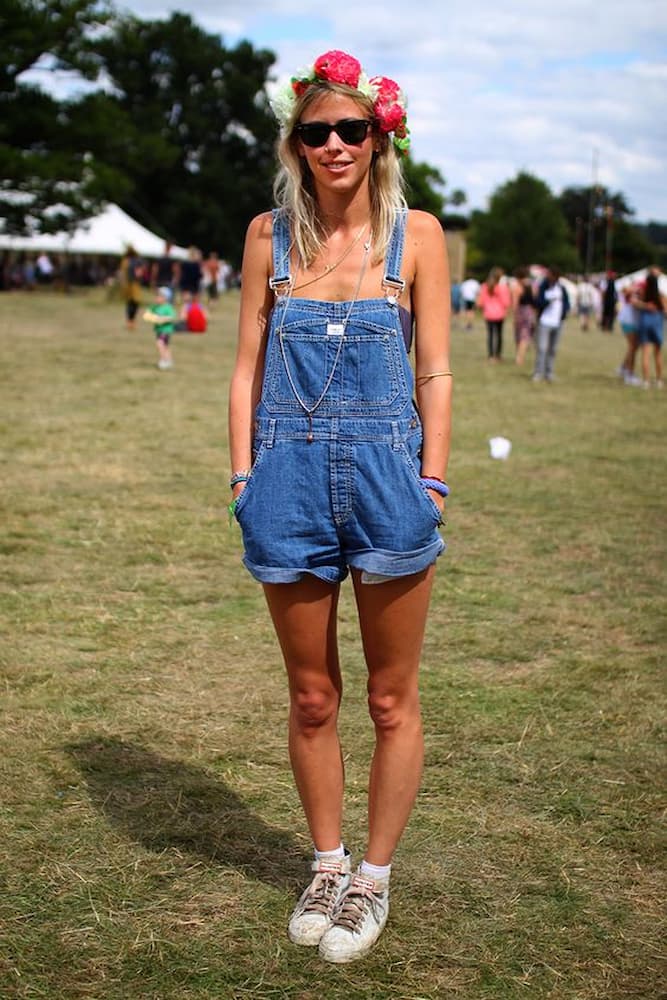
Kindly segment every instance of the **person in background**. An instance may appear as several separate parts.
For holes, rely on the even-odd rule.
[[[613,332],[618,299],[615,283],[616,273],[610,270],[606,275],[605,284],[602,293],[602,311],[600,325],[601,329],[608,332]]]
[[[128,245],[120,264],[120,280],[121,292],[125,301],[126,329],[134,329],[136,318],[142,295],[141,286],[143,271],[143,263],[132,245]]]
[[[580,322],[580,328],[583,332],[587,332],[590,327],[590,319],[595,311],[595,289],[590,280],[588,275],[584,275],[577,283],[576,289],[577,293],[576,302],[577,308],[577,312]]]
[[[520,267],[515,270],[515,281],[512,287],[512,306],[514,317],[514,326],[516,350],[515,361],[518,366],[522,366],[529,346],[533,341],[536,325],[536,300],[533,288],[533,283],[528,268]]]
[[[502,280],[504,272],[501,267],[493,267],[480,289],[477,300],[477,304],[481,311],[487,326],[487,350],[488,360],[495,363],[502,361],[503,335],[503,324],[511,305],[511,294],[509,286]]]
[[[641,350],[642,386],[647,390],[650,386],[649,378],[651,349],[653,354],[655,377],[655,386],[660,389],[664,387],[662,367],[662,350],[664,335],[664,318],[667,305],[667,298],[661,292],[659,286],[659,269],[650,267],[642,290],[632,298],[632,302],[639,312],[638,339]]]
[[[630,386],[641,384],[642,380],[634,372],[636,355],[639,344],[638,330],[639,326],[639,311],[633,301],[636,291],[629,285],[621,291],[621,303],[618,315],[619,323],[626,340],[626,348],[623,360],[617,374],[622,378],[625,384]]]
[[[173,369],[173,360],[170,343],[171,337],[174,331],[175,310],[171,303],[172,291],[167,285],[156,289],[154,302],[150,309],[145,311],[142,318],[154,326],[157,347],[159,356],[158,368],[163,371]]]
[[[189,249],[187,259],[181,262],[179,281],[179,289],[181,297],[185,299],[187,293],[194,299],[198,298],[200,293],[203,275],[201,261],[201,251],[192,245]]]
[[[462,283],[460,288],[462,303],[462,307],[465,323],[465,328],[468,330],[472,329],[475,313],[475,307],[480,288],[480,284],[478,280],[472,276],[468,275]]]
[[[204,286],[206,290],[207,298],[209,306],[218,299],[219,291],[219,285],[221,273],[221,264],[217,252],[211,251],[202,264]]]
[[[550,267],[539,288],[537,299],[538,325],[536,335],[536,352],[535,365],[532,377],[533,381],[538,382],[544,380],[551,383],[554,379],[554,364],[563,322],[567,317],[570,306],[567,290],[560,280],[560,272],[556,267]]]
[[[165,242],[163,255],[153,263],[151,271],[151,284],[153,288],[165,287],[170,289],[173,297],[178,286],[179,268],[177,260],[172,255],[172,244],[169,242]]]
[[[440,220],[425,212],[407,209],[398,154],[409,144],[404,97],[396,82],[380,76],[369,82],[356,58],[336,50],[326,53],[271,102],[281,124],[280,169],[275,188],[279,209],[258,215],[249,225],[244,250],[237,357],[230,389],[231,506],[243,533],[245,567],[262,583],[287,670],[290,701],[289,746],[291,764],[315,850],[311,878],[289,920],[288,935],[295,944],[317,947],[323,960],[340,964],[364,957],[373,946],[388,920],[391,862],[417,796],[422,771],[423,741],[418,684],[419,663],[436,560],[445,547],[438,531],[448,487],[444,482],[449,450],[452,374],[449,365],[449,290],[447,250]],[[342,838],[344,769],[338,726],[343,684],[336,630],[341,583],[349,573],[352,579],[367,670],[366,696],[376,739],[368,786],[368,843],[356,872]],[[415,377],[409,361],[414,325]]]

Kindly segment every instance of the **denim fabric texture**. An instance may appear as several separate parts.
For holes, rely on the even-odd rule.
[[[393,295],[351,303],[294,298],[279,293],[271,314],[262,392],[255,419],[252,472],[234,510],[242,531],[245,566],[257,580],[268,583],[296,582],[307,573],[333,583],[344,579],[350,567],[392,578],[420,572],[434,561],[446,547],[438,531],[442,515],[420,480],[421,423],[413,401],[413,380],[396,299]],[[285,278],[284,261],[289,259],[289,229],[280,213],[274,215],[274,276]],[[406,214],[398,215],[387,259],[385,278],[399,278]],[[302,403],[311,411],[330,379],[329,387],[309,419]],[[349,315],[344,334],[339,331]]]

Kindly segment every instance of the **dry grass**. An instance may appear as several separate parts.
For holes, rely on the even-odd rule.
[[[207,336],[175,339],[176,371],[158,374],[150,333],[123,331],[120,306],[93,294],[0,298],[0,363],[2,367],[0,590],[2,690],[0,840],[0,993],[3,997],[114,1000],[419,998],[460,997],[466,1000],[656,1000],[664,993],[660,903],[665,891],[660,819],[664,807],[665,491],[665,394],[622,388],[612,376],[621,354],[620,337],[567,329],[555,386],[536,386],[512,365],[485,366],[482,329],[455,332],[456,404],[448,553],[441,562],[425,649],[422,683],[428,759],[422,794],[396,860],[391,921],[375,953],[355,968],[331,968],[287,942],[283,927],[304,874],[309,842],[290,776],[284,745],[285,689],[280,662],[259,589],[240,566],[239,531],[227,527],[226,387],[234,350],[235,295],[222,302]],[[364,670],[348,588],[340,612],[347,692],[343,730],[349,779],[346,831],[352,849],[363,846],[365,781],[371,737],[365,717]],[[515,445],[507,464],[489,460],[487,438],[504,433]]]

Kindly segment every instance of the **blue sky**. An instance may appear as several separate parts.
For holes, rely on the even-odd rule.
[[[439,168],[450,189],[462,188],[468,196],[468,208],[484,208],[494,189],[525,169],[545,180],[556,194],[566,186],[591,184],[594,156],[599,183],[624,194],[640,220],[667,220],[667,132],[665,110],[667,99],[667,4],[662,0],[643,0],[633,7],[624,0],[608,0],[603,4],[574,0],[542,5],[530,0],[468,0],[451,4],[450,0],[383,0],[339,0],[333,5],[306,0],[182,0],[164,5],[163,0],[134,0],[132,12],[143,18],[164,18],[172,9],[187,12],[207,31],[220,34],[227,46],[244,39],[276,53],[275,77],[280,82],[331,47],[356,54],[369,74],[393,77],[407,93],[413,157]]]

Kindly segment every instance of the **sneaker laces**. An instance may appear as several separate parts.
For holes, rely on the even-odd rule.
[[[359,879],[354,879],[342,897],[334,916],[334,926],[343,928],[353,933],[359,933],[369,910],[378,924],[382,918],[381,906],[381,896],[376,893],[370,882],[363,882]]]
[[[337,892],[343,873],[339,871],[318,871],[309,887],[301,909],[302,914],[309,913],[320,913],[326,915],[330,914],[337,899]]]

